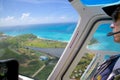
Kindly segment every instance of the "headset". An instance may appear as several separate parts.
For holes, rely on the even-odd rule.
[[[116,32],[110,32],[106,35],[108,36],[112,36],[116,34],[120,33],[120,31]]]

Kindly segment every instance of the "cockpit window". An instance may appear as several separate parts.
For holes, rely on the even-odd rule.
[[[88,49],[95,50],[108,51],[113,51],[120,52],[120,44],[115,42],[113,36],[107,36],[108,33],[113,31],[112,30],[110,27],[110,24],[101,24],[98,28],[93,36],[93,37],[88,46],[87,47]],[[93,43],[95,44],[92,44]]]
[[[83,4],[88,5],[95,5],[108,4],[115,3],[120,1],[120,0],[104,0],[106,1],[100,0],[80,0]]]
[[[112,30],[110,27],[111,24],[109,23],[99,23],[101,24],[97,25],[98,28],[96,30],[93,34],[91,38],[85,48],[84,53],[83,51],[84,55],[80,60],[79,62],[70,75],[70,78],[76,80],[80,80],[78,79],[85,80],[91,80],[94,73],[100,64],[106,60],[110,58],[111,55],[115,55],[120,53],[120,44],[115,42],[113,36],[107,36],[108,33],[113,31]]]
[[[65,1],[61,0],[0,0],[0,60],[11,59],[9,58],[14,58],[18,60],[20,65],[19,70],[19,74],[37,79],[46,80],[49,75],[56,64],[70,39],[75,29],[77,23],[78,17],[78,16],[74,9],[72,8],[70,3],[66,0]]]

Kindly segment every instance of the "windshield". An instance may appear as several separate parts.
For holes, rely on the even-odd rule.
[[[101,24],[97,30],[96,30],[95,34],[94,34],[92,39],[90,45],[87,46],[88,49],[95,50],[109,51],[113,51],[120,52],[120,48],[119,50],[120,47],[120,44],[115,42],[113,36],[109,37],[108,35],[107,37],[108,32],[112,32],[112,30],[109,26],[112,24]],[[95,42],[95,44],[92,44],[92,42]]]
[[[80,79],[83,80],[91,80],[93,76],[95,71],[99,66],[100,64],[104,62],[104,61],[109,59],[111,55],[115,55],[120,53],[120,44],[115,42],[114,39],[114,37],[113,36],[109,37],[111,36],[107,36],[108,32],[112,32],[112,29],[110,27],[111,24],[107,22],[108,23],[101,23],[98,25],[96,26],[98,27],[91,37],[91,38],[85,48],[84,52],[84,56],[82,57],[77,65],[73,71],[70,75],[70,78],[76,80]]]
[[[19,70],[19,74],[33,78],[40,80],[46,80],[49,75],[56,64],[70,39],[75,29],[77,23],[78,17],[77,13],[73,9],[68,1],[48,0],[0,0],[0,60],[8,59],[12,58],[17,59],[20,65]]]

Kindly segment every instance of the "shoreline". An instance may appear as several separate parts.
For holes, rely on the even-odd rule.
[[[33,35],[37,36],[38,39],[47,40],[56,41],[57,42],[61,42],[68,43],[70,41],[64,40],[65,41],[60,40],[56,40],[45,38],[38,36],[34,34]],[[11,37],[15,37],[20,35],[24,35],[24,34],[12,35],[10,35],[5,33],[3,34]],[[30,34],[32,33],[27,33]]]
[[[70,41],[68,41],[56,40],[45,38],[44,38],[37,36],[38,39],[47,40],[49,40],[59,42],[63,42],[68,43]]]

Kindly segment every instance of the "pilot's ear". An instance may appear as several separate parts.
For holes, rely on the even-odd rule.
[[[117,8],[120,7],[120,4],[118,4],[116,5],[106,6],[102,8],[108,16],[112,17],[112,15]]]

